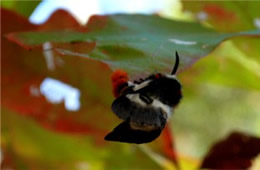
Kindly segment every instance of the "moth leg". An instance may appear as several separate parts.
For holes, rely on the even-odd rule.
[[[140,77],[139,82],[143,82],[144,80],[145,79],[141,78]]]
[[[136,84],[140,84],[145,81],[143,80],[145,79],[140,78],[137,82],[137,80],[134,80],[134,83]]]
[[[145,94],[141,93],[140,92],[139,98],[144,102],[147,104],[150,104],[154,101]]]

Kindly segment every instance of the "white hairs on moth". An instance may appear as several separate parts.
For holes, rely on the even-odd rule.
[[[153,102],[150,104],[149,105],[145,103],[145,102],[140,99],[140,95],[139,93],[137,94],[130,94],[126,95],[127,98],[133,102],[140,105],[141,106],[145,107],[160,108],[162,109],[164,113],[166,113],[168,119],[171,115],[172,109],[170,108],[172,107],[170,107],[165,104],[164,104],[160,101],[156,99],[153,99]]]

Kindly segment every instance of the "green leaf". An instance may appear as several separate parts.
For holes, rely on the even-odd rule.
[[[28,0],[27,1],[25,0],[21,1],[17,0],[3,0],[5,1],[1,1],[1,6],[8,9],[15,11],[20,14],[26,17],[29,17],[41,1],[42,0],[32,0],[28,1]]]
[[[245,32],[231,33],[219,33],[211,29],[204,27],[197,23],[191,23],[169,20],[154,15],[150,16],[146,15],[113,15],[109,16],[96,16],[92,17],[87,25],[83,30],[87,30],[87,32],[81,32],[73,30],[66,30],[42,32],[27,32],[11,34],[7,35],[8,39],[26,47],[30,47],[48,42],[59,43],[58,47],[58,51],[65,55],[73,55],[96,59],[104,62],[115,68],[123,68],[133,73],[141,72],[168,71],[174,63],[175,58],[174,53],[178,50],[180,57],[181,69],[188,67],[201,57],[208,55],[219,43],[226,39],[236,36],[260,36],[260,30],[254,30]],[[75,42],[94,42],[96,45],[91,52],[78,51],[74,49],[69,50],[61,46],[65,43],[73,43]]]

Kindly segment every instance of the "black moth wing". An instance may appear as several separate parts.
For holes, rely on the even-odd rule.
[[[147,143],[152,141],[156,139],[161,133],[162,129],[155,129],[150,131],[136,130],[132,129],[131,125],[130,125],[129,121],[123,121],[122,123],[117,126],[114,130],[107,135],[105,136],[105,140],[110,141],[123,142],[130,143],[134,143],[138,144]]]

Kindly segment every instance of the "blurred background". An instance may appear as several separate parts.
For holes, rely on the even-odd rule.
[[[1,110],[2,114],[1,133],[1,166],[5,169],[174,169],[174,166],[165,153],[163,139],[159,139],[150,144],[140,146],[117,143],[110,143],[103,141],[103,136],[120,121],[113,114],[109,108],[113,100],[110,78],[111,71],[108,66],[97,61],[78,57],[66,56],[60,56],[47,50],[30,52],[2,39],[1,62]],[[234,131],[240,131],[260,138],[260,41],[259,37],[235,37],[222,43],[208,55],[180,73],[178,77],[183,85],[183,100],[176,110],[169,123],[175,145],[175,151],[184,169],[195,169],[213,144],[222,139]],[[234,32],[260,29],[260,2],[256,1],[202,1],[160,0],[108,0],[45,0],[43,1],[1,1],[1,7],[15,12],[27,19],[35,26],[45,23],[57,9],[62,9],[68,12],[79,24],[83,25],[87,23],[90,16],[96,14],[102,15],[120,13],[135,14],[133,13],[155,14],[175,20],[189,22],[200,22],[203,26],[214,29],[220,32]],[[10,14],[10,18],[2,21],[1,34],[12,32],[22,31],[15,28],[5,28],[6,22],[13,21],[15,17]],[[20,17],[12,27],[27,28],[25,22]],[[51,44],[45,43],[42,48],[46,49],[50,48]],[[8,58],[4,55],[13,56]]]

